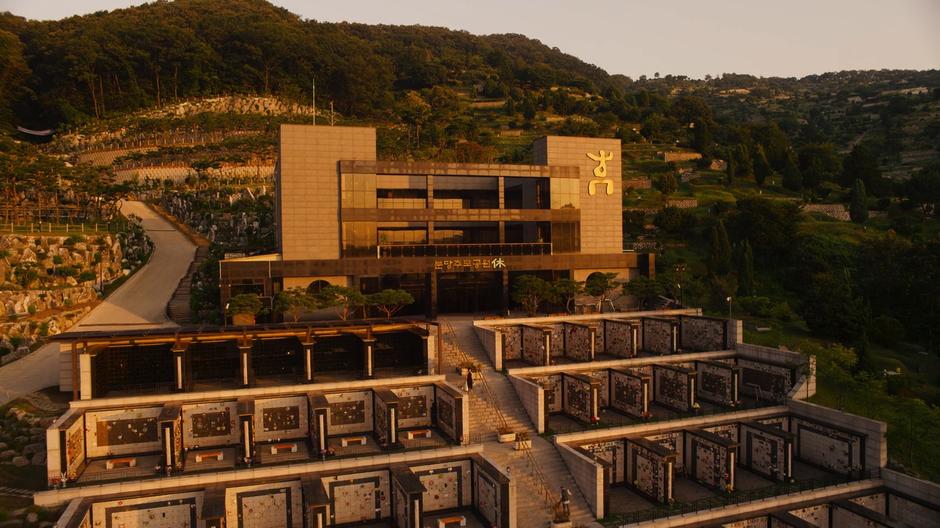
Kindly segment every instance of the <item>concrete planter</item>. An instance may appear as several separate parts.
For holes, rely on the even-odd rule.
[[[510,443],[516,440],[516,432],[510,432],[508,433],[498,433],[498,443]]]
[[[517,439],[515,445],[515,450],[518,450],[531,449],[531,440],[527,439],[525,440],[521,440]]]

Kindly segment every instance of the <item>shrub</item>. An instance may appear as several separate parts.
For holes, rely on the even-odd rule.
[[[781,321],[788,322],[796,319],[796,314],[786,301],[773,306],[770,312],[770,317]]]
[[[872,321],[869,330],[872,340],[882,345],[890,347],[895,345],[903,339],[905,335],[905,330],[901,322],[896,319],[889,316],[877,316]]]
[[[96,279],[96,274],[92,271],[85,271],[80,273],[77,279],[79,283],[80,282],[84,282],[93,281]]]
[[[741,297],[737,299],[739,306],[747,313],[753,316],[765,318],[772,317],[772,311],[773,307],[769,298],[761,296],[751,296],[747,297]]]

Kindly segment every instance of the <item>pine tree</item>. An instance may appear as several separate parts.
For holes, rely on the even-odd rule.
[[[733,182],[736,176],[736,165],[735,158],[732,151],[728,157],[726,164],[726,183],[729,187]]]
[[[719,221],[712,229],[711,238],[711,244],[708,263],[710,273],[717,276],[723,276],[728,274],[731,270],[731,249],[726,230],[723,221]]]
[[[752,296],[756,294],[754,270],[753,252],[748,240],[744,240],[741,246],[740,251],[739,267],[738,271],[739,277],[739,293],[744,296]]]
[[[849,212],[851,220],[856,223],[862,224],[866,222],[868,218],[868,211],[865,185],[860,179],[856,179],[850,197],[850,201]]]
[[[754,174],[756,183],[760,186],[762,186],[766,180],[774,172],[767,159],[763,146],[758,145],[756,153],[754,157]]]
[[[782,183],[785,188],[794,191],[798,191],[802,189],[802,177],[794,155],[791,151],[787,156],[783,172],[783,179]]]

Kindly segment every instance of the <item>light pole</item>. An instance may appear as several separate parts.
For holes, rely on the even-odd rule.
[[[732,320],[732,303],[733,299],[731,296],[727,296],[726,300],[728,304],[728,308],[729,318],[728,316],[729,321]]]

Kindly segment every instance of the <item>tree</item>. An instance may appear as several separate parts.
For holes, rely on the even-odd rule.
[[[551,285],[545,280],[533,275],[526,274],[519,276],[515,281],[511,293],[511,297],[513,301],[520,304],[528,316],[534,316],[538,311],[540,304],[544,301],[552,298],[553,294]]]
[[[835,181],[841,172],[841,161],[832,143],[812,143],[801,147],[798,154],[798,163],[802,178],[802,182],[805,187],[813,189],[818,187],[822,182]]]
[[[731,248],[726,229],[723,221],[719,220],[717,224],[712,228],[708,262],[709,272],[714,275],[723,276],[728,274],[731,270]]]
[[[666,199],[667,198],[678,190],[678,185],[675,177],[672,172],[668,172],[659,176],[657,183],[657,187]]]
[[[736,166],[735,156],[731,152],[726,162],[726,185],[731,186],[736,176],[737,167]]]
[[[334,285],[330,285],[323,288],[318,295],[319,300],[324,307],[333,306],[339,307],[338,315],[344,320],[348,320],[355,312],[358,309],[366,304],[366,298],[362,293],[355,289],[347,287]]]
[[[738,269],[739,285],[739,294],[745,296],[752,296],[756,294],[755,279],[753,256],[753,251],[748,240],[744,240],[740,247],[740,253]]]
[[[304,312],[314,310],[320,307],[316,298],[304,288],[294,287],[277,293],[274,298],[274,302],[273,307],[275,312],[288,315],[296,323]]]
[[[924,168],[915,173],[904,185],[904,194],[912,202],[920,206],[924,215],[928,215],[932,212],[936,215],[938,211],[936,209],[940,201],[940,166],[935,165],[930,167]]]
[[[415,303],[414,297],[407,291],[399,289],[386,289],[366,296],[366,302],[368,306],[373,306],[381,311],[385,314],[387,319],[389,319],[406,306]]]
[[[754,159],[754,174],[756,183],[761,187],[769,176],[770,177],[774,173],[768,161],[762,145],[758,145]]]
[[[599,308],[602,308],[604,301],[608,300],[611,293],[620,286],[615,280],[618,274],[614,273],[595,272],[590,274],[585,282],[585,292],[595,297],[599,297]]]
[[[771,200],[760,197],[738,199],[737,210],[729,219],[729,227],[736,240],[748,239],[752,245],[756,262],[767,266],[776,265],[792,253],[799,219],[799,209],[797,205],[788,201]]]
[[[640,276],[632,279],[624,285],[624,293],[632,296],[636,298],[641,309],[648,307],[663,294],[665,290],[661,282],[653,278],[645,276]]]
[[[783,174],[783,178],[782,185],[786,188],[792,191],[798,191],[802,189],[803,185],[802,177],[794,155],[791,151],[786,158],[785,164],[782,172]]]
[[[734,149],[732,157],[735,159],[736,177],[747,178],[754,175],[754,165],[753,158],[747,144],[741,143]]]
[[[883,196],[887,189],[886,183],[882,177],[877,158],[873,150],[864,143],[856,144],[844,161],[839,183],[844,187],[853,186],[856,179],[861,180],[865,185],[867,190],[876,196]]]
[[[850,197],[850,202],[849,211],[851,220],[856,223],[862,224],[866,222],[868,218],[868,211],[866,193],[864,184],[860,179],[856,179]]]
[[[233,296],[229,301],[226,307],[226,315],[232,317],[238,315],[245,315],[256,316],[261,313],[263,306],[259,296],[255,294],[246,293]]]
[[[865,335],[870,321],[870,309],[867,303],[854,288],[848,272],[842,269],[811,275],[802,299],[800,312],[810,329],[820,336],[835,339],[849,345],[856,343],[860,337]]]
[[[571,279],[563,278],[555,281],[552,286],[556,298],[564,302],[566,311],[572,312],[571,305],[574,300],[583,290],[583,283]]]

